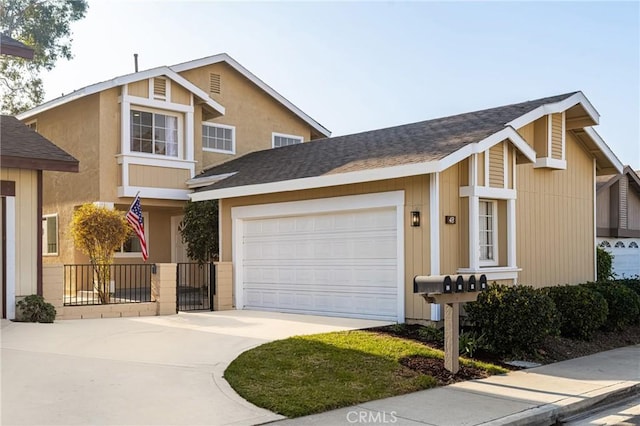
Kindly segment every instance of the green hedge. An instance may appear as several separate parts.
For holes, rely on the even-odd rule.
[[[487,291],[480,293],[476,302],[468,303],[466,308],[469,318],[484,336],[488,345],[495,353],[512,354],[529,353],[540,346],[545,337],[558,334],[558,313],[554,303],[545,291],[528,286],[519,285],[515,286],[499,285],[494,283],[490,285]]]
[[[608,313],[607,320],[603,325],[603,329],[609,331],[620,330],[626,326],[637,322],[640,318],[640,297],[632,290],[627,286],[614,282],[608,281],[606,282],[587,283],[582,285],[601,294],[607,302],[608,306]]]
[[[559,314],[560,332],[563,337],[576,338],[583,340],[590,340],[593,333],[604,325],[608,316],[608,304],[604,297],[598,292],[592,290],[585,286],[572,285],[548,287],[545,290],[554,302]]]

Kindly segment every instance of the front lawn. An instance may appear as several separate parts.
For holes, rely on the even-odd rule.
[[[288,417],[296,417],[433,387],[437,385],[436,379],[405,367],[400,361],[412,357],[443,358],[443,352],[410,340],[364,331],[349,331],[295,337],[266,344],[244,353],[231,363],[225,372],[225,378],[238,394],[254,404]],[[489,374],[504,373],[505,369],[489,364],[461,359],[461,365],[483,370]]]

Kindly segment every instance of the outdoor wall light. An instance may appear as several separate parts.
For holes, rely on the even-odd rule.
[[[418,211],[412,211],[411,214],[411,225],[412,227],[416,227],[420,226],[420,212]]]

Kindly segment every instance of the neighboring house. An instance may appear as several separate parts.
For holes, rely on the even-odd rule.
[[[42,245],[43,237],[49,237],[50,243],[56,245],[52,231],[55,222],[48,220],[43,223],[42,203],[43,171],[77,172],[79,167],[76,159],[22,123],[14,117],[2,115],[0,119],[0,182],[1,196],[0,223],[2,228],[1,261],[2,290],[0,294],[0,304],[2,308],[2,318],[14,319],[16,299],[33,294],[42,294]]]
[[[627,165],[621,173],[611,175],[597,176],[597,244],[614,255],[613,264],[613,272],[619,277],[629,277],[640,274],[640,179],[637,173]]]
[[[139,191],[141,197],[150,263],[186,261],[186,254],[177,230],[190,189],[189,180],[206,168],[250,152],[297,143],[328,136],[330,132],[227,55],[221,54],[189,62],[138,72],[86,87],[41,105],[17,116],[22,120],[75,156],[81,163],[80,175],[72,176],[56,173],[46,173],[44,183],[44,214],[57,219],[60,244],[55,251],[44,250],[45,262],[70,264],[86,262],[86,257],[75,250],[68,230],[74,209],[83,203],[91,202],[126,210]],[[131,238],[116,255],[116,261],[123,263],[141,262],[140,247],[136,238]]]
[[[537,287],[594,280],[595,274],[595,176],[619,172],[623,166],[591,126],[598,124],[599,114],[580,91],[517,104],[271,150],[255,152],[207,170],[196,179],[216,181],[190,195],[193,201],[220,199],[221,261],[233,262],[235,309],[253,309],[409,321],[439,319],[438,312],[413,293],[412,279],[415,275],[485,274],[490,281],[529,284]]]

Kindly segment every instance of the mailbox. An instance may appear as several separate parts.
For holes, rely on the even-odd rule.
[[[459,275],[458,277],[457,275],[455,286],[455,292],[464,292],[465,290],[465,277],[461,275]]]
[[[431,276],[414,276],[414,293],[438,294],[445,293],[451,293],[453,286],[451,277],[447,275],[435,275]]]
[[[478,285],[480,291],[484,291],[487,290],[487,280],[486,275],[482,274],[479,278],[478,281],[477,285]]]
[[[474,275],[470,275],[468,280],[467,282],[466,291],[471,292],[475,292],[477,291],[477,287],[476,276]]]

